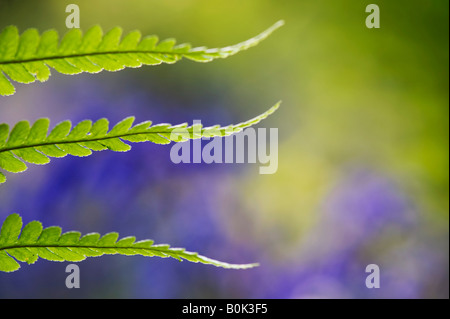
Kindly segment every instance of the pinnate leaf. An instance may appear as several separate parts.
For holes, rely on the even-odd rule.
[[[180,261],[185,260],[196,263],[201,263],[229,269],[246,269],[256,267],[258,264],[231,264],[211,259],[192,252],[188,252],[181,248],[173,248],[168,245],[155,245],[153,240],[135,241],[135,237],[125,237],[119,240],[119,234],[114,232],[106,234],[102,237],[97,233],[92,233],[82,236],[80,232],[72,231],[61,234],[61,228],[54,226],[43,228],[40,222],[32,221],[23,227],[22,218],[17,214],[11,214],[4,220],[0,233],[0,271],[7,272],[13,272],[20,268],[19,262],[34,263],[40,258],[52,261],[64,261],[77,262],[82,261],[89,257],[96,257],[108,254],[112,255],[116,254],[129,256],[138,255],[149,257],[175,258]]]
[[[15,94],[15,89],[10,80],[21,83],[42,82],[47,81],[50,76],[50,67],[62,74],[97,73],[103,70],[116,71],[129,67],[136,68],[145,65],[157,65],[163,63],[172,64],[184,58],[199,62],[209,62],[216,59],[228,57],[256,45],[267,37],[276,29],[283,25],[283,21],[279,21],[270,28],[253,38],[235,45],[222,48],[209,49],[205,47],[192,48],[189,44],[176,45],[176,40],[171,38],[159,42],[158,36],[148,36],[141,39],[140,31],[133,31],[124,36],[122,40],[122,29],[118,27],[112,29],[104,35],[102,29],[98,26],[94,26],[83,35],[79,29],[70,29],[59,42],[59,34],[54,30],[48,30],[40,35],[36,29],[28,29],[20,35],[16,26],[9,26],[0,31],[0,96]]]

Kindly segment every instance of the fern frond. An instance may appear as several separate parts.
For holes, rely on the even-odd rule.
[[[188,44],[175,45],[176,41],[172,38],[158,42],[158,36],[148,36],[142,39],[139,31],[130,32],[121,41],[122,29],[118,27],[112,29],[105,36],[99,26],[95,26],[88,30],[84,36],[79,29],[72,29],[66,33],[59,44],[58,33],[54,30],[49,30],[40,35],[36,29],[29,29],[20,35],[16,26],[7,26],[0,34],[0,95],[11,95],[15,93],[15,88],[5,74],[12,80],[22,83],[31,83],[37,80],[42,82],[47,80],[50,75],[49,66],[62,74],[97,73],[103,70],[116,71],[129,67],[137,68],[143,65],[157,65],[163,63],[175,63],[184,57],[197,62],[208,62],[218,58],[225,58],[256,45],[267,37],[284,23],[280,21],[270,28],[253,38],[235,45],[219,48],[209,49],[205,47],[199,47],[193,48]]]
[[[248,269],[258,266],[258,264],[230,264],[208,258],[186,250],[182,248],[172,248],[168,245],[155,245],[152,240],[146,240],[135,242],[135,237],[126,237],[119,240],[119,234],[114,232],[101,236],[97,233],[90,233],[81,237],[81,233],[72,231],[61,234],[61,228],[54,226],[43,229],[42,224],[37,221],[30,222],[22,229],[23,224],[22,219],[18,214],[11,214],[5,220],[0,232],[0,271],[11,272],[18,270],[20,266],[17,261],[33,264],[37,261],[39,257],[51,261],[61,262],[65,261],[76,262],[82,261],[89,257],[118,254],[123,255],[139,255],[149,257],[155,256],[164,258],[171,257],[180,261],[185,260],[195,263],[201,263],[229,269]]]
[[[111,150],[118,152],[125,152],[130,150],[131,146],[125,142],[152,142],[158,144],[167,144],[205,137],[220,137],[232,135],[260,122],[274,112],[279,107],[280,101],[264,113],[248,121],[234,125],[223,127],[217,125],[209,127],[204,127],[200,124],[189,126],[185,123],[179,125],[161,124],[152,125],[151,120],[134,125],[134,117],[129,117],[118,123],[109,131],[109,121],[104,118],[93,123],[89,120],[82,121],[72,128],[71,121],[65,121],[58,124],[48,133],[50,122],[47,118],[38,119],[31,127],[29,121],[19,121],[11,131],[7,124],[0,124],[0,168],[8,172],[19,173],[27,169],[26,163],[42,165],[49,163],[51,157],[60,158],[69,155],[84,157],[91,155],[93,151]],[[6,181],[5,175],[0,172],[0,184]]]

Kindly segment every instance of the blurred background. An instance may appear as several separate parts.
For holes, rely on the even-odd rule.
[[[119,25],[127,32],[137,29],[145,35],[154,34],[199,46],[217,47],[238,43],[257,34],[282,18],[287,24],[256,47],[232,57],[204,64],[184,60],[176,64],[72,76],[54,72],[48,82],[17,86],[17,94],[0,98],[0,122],[7,123],[49,117],[54,125],[59,121],[107,118],[114,123],[132,114],[140,121],[179,123],[200,119],[204,125],[239,123],[263,112],[280,99],[284,101],[280,109],[257,127],[279,128],[279,168],[275,175],[258,175],[259,164],[172,164],[169,146],[136,143],[130,153],[99,152],[87,158],[52,159],[52,165],[34,166],[23,174],[7,174],[8,182],[0,186],[0,221],[15,211],[27,222],[38,219],[46,226],[59,225],[65,230],[106,233],[112,231],[182,247],[216,259],[234,263],[260,262],[260,268],[243,271],[226,270],[209,266],[156,258],[111,256],[89,259],[81,263],[81,289],[65,288],[65,264],[41,260],[14,273],[0,273],[0,298],[449,298],[449,142],[448,138],[449,66],[448,1],[376,1],[381,11],[381,29],[367,29],[365,7],[372,2],[357,1],[181,0],[12,1],[0,0],[0,28],[14,23],[21,32],[32,26],[42,31],[53,28],[64,34],[67,4],[74,3],[80,6],[82,31],[98,23],[105,31]],[[377,264],[381,272],[381,289],[366,289],[366,265]]]

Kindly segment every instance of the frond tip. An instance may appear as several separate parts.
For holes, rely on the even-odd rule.
[[[246,128],[256,124],[266,118],[278,108],[280,103],[277,104],[264,113],[250,120],[239,124],[222,127],[218,125],[208,127],[204,127],[200,124],[189,126],[185,123],[179,125],[163,124],[152,125],[150,120],[133,126],[134,117],[128,117],[109,130],[109,121],[104,118],[93,123],[89,120],[82,121],[72,128],[72,122],[64,121],[56,125],[48,135],[50,121],[46,118],[39,119],[32,125],[27,121],[19,121],[11,131],[7,124],[0,124],[0,169],[14,173],[20,173],[27,169],[26,162],[34,164],[43,165],[50,162],[50,157],[64,157],[69,154],[75,156],[83,157],[91,155],[93,151],[111,150],[118,152],[130,151],[131,147],[127,142],[152,142],[158,144],[168,144],[172,142],[182,142],[192,139],[198,139],[204,137],[213,137],[228,136],[239,132]],[[0,171],[0,184],[6,181],[5,175]]]
[[[0,34],[0,96],[15,94],[15,88],[6,75],[12,80],[21,83],[31,83],[37,80],[43,82],[49,79],[50,73],[49,66],[62,74],[97,73],[103,70],[116,71],[129,67],[135,68],[145,65],[157,65],[163,63],[171,64],[185,58],[198,62],[208,62],[220,58],[226,58],[256,45],[267,37],[284,23],[280,21],[260,34],[248,40],[235,45],[219,48],[209,49],[205,47],[192,48],[190,44],[184,44],[176,45],[176,41],[172,38],[160,41],[157,36],[148,36],[141,39],[141,33],[137,31],[129,32],[121,41],[122,29],[118,27],[114,28],[104,35],[102,29],[98,26],[94,26],[83,35],[79,29],[70,29],[59,43],[58,34],[56,30],[49,30],[40,35],[36,29],[28,29],[20,35],[16,26],[5,27]]]
[[[11,272],[18,270],[20,266],[17,261],[33,264],[40,258],[48,260],[61,262],[65,261],[76,262],[84,260],[88,257],[97,257],[107,254],[112,255],[116,254],[123,255],[139,255],[149,257],[155,256],[164,258],[171,257],[180,261],[185,260],[195,263],[202,263],[228,269],[248,269],[258,266],[258,264],[230,264],[208,258],[186,250],[182,248],[172,248],[168,245],[155,245],[152,240],[146,240],[135,242],[135,237],[127,237],[120,239],[118,233],[109,233],[101,237],[99,233],[90,233],[83,236],[78,232],[72,231],[61,234],[61,228],[54,226],[43,229],[41,223],[37,221],[30,222],[22,229],[23,224],[22,219],[18,214],[11,214],[5,220],[0,232],[0,271]]]

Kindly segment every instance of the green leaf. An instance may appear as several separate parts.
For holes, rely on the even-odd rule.
[[[17,241],[21,231],[22,225],[22,221],[19,215],[15,214],[11,214],[5,221],[2,226],[0,233],[0,245],[4,245],[2,246],[8,245]]]
[[[51,157],[64,157],[69,154],[74,156],[83,157],[91,155],[93,151],[100,151],[108,149],[112,151],[121,152],[129,151],[131,147],[127,142],[150,142],[158,144],[169,144],[173,142],[180,142],[203,137],[215,137],[228,136],[241,131],[247,127],[257,124],[271,114],[279,107],[280,102],[264,113],[250,120],[236,125],[204,127],[200,125],[189,126],[185,123],[179,125],[161,124],[154,125],[149,121],[140,123],[133,126],[134,117],[127,118],[115,125],[109,132],[109,122],[105,119],[101,119],[93,123],[87,120],[81,122],[71,129],[72,124],[69,120],[58,123],[48,135],[49,119],[39,119],[32,126],[26,121],[18,122],[10,132],[7,124],[0,124],[0,169],[14,173],[26,171],[28,163],[43,165],[49,163]],[[6,181],[4,174],[0,173],[0,184]]]
[[[136,255],[151,257],[156,256],[164,258],[172,257],[180,261],[185,260],[196,263],[202,263],[228,269],[247,269],[259,266],[255,264],[229,264],[202,256],[192,252],[188,252],[181,248],[172,248],[168,245],[154,245],[153,240],[147,240],[135,242],[135,237],[127,237],[120,239],[117,233],[109,233],[100,238],[99,234],[93,233],[81,237],[81,233],[72,231],[61,234],[61,228],[54,226],[43,229],[40,222],[32,221],[25,226],[20,234],[23,225],[21,217],[17,214],[10,214],[4,222],[0,234],[0,271],[11,272],[18,270],[20,266],[17,261],[32,264],[40,258],[52,261],[63,261],[78,262],[90,257],[95,257],[107,254],[112,255],[116,254],[129,256]]]
[[[0,95],[11,95],[15,93],[15,88],[7,77],[16,82],[27,83],[38,81],[46,81],[50,75],[50,67],[63,74],[97,73],[103,70],[116,71],[129,67],[135,68],[144,65],[157,65],[163,63],[171,64],[185,58],[198,62],[207,62],[220,58],[226,58],[256,45],[267,37],[275,30],[284,24],[283,20],[279,21],[264,32],[248,40],[235,45],[219,48],[209,49],[205,47],[192,48],[189,44],[176,45],[175,39],[169,38],[158,43],[158,36],[147,36],[140,41],[141,35],[139,31],[130,32],[121,41],[122,29],[118,27],[114,28],[104,35],[100,26],[95,26],[88,30],[84,36],[79,29],[73,29],[67,32],[59,44],[59,34],[54,30],[49,30],[40,35],[36,29],[28,29],[19,36],[18,29],[14,26],[9,26],[0,31]]]

